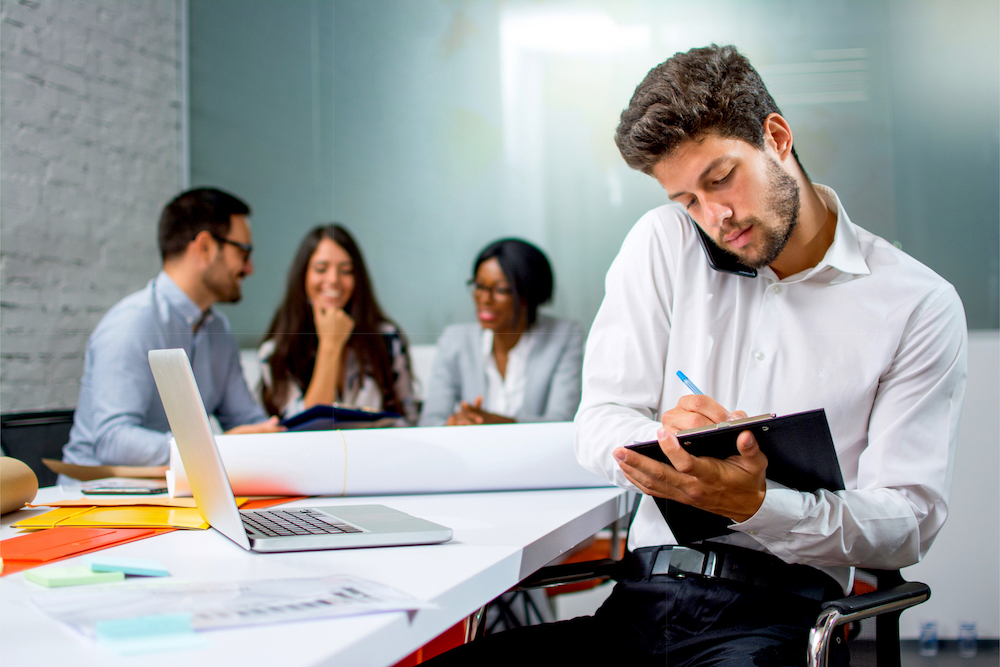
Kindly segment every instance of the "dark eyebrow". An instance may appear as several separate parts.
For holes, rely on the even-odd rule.
[[[708,175],[712,171],[723,161],[731,157],[728,153],[719,157],[712,161],[703,171],[698,178],[698,181],[704,180]],[[668,198],[672,200],[676,198],[690,193],[685,192],[671,193],[668,192]]]

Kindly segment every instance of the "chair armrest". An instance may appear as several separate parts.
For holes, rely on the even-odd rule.
[[[543,588],[596,579],[613,579],[617,577],[621,566],[621,561],[610,559],[601,559],[589,561],[560,564],[544,567],[528,577],[511,590],[516,591],[537,588]]]
[[[866,618],[890,611],[902,610],[921,603],[929,599],[931,592],[927,585],[919,582],[906,582],[891,588],[826,602],[822,604],[822,610],[835,609],[840,615],[838,624]]]
[[[821,605],[822,610],[816,623],[810,631],[808,643],[807,661],[808,667],[827,667],[830,642],[833,636],[834,629],[847,623],[887,613],[894,624],[898,622],[898,615],[903,610],[921,603],[929,599],[931,592],[927,585],[919,582],[903,582],[884,589],[826,602]],[[895,576],[891,581],[902,581],[897,572]],[[875,623],[880,623],[883,619],[878,619]]]

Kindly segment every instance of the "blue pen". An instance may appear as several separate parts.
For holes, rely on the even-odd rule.
[[[696,387],[694,384],[683,372],[677,370],[676,374],[683,383],[695,394],[699,395],[703,395],[703,392]]]

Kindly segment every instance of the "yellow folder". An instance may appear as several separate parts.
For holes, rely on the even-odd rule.
[[[210,525],[203,520],[196,508],[180,508],[145,506],[132,506],[128,507],[71,507],[59,508],[43,514],[17,522],[12,526],[21,529],[37,529],[61,526],[102,527],[113,528],[160,528],[207,529]]]

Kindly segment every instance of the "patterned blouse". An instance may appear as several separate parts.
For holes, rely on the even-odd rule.
[[[418,406],[414,395],[412,375],[405,344],[397,329],[393,325],[383,322],[380,326],[380,331],[390,351],[393,387],[403,409],[403,418],[398,425],[403,426],[416,424],[418,414]],[[362,374],[360,364],[352,349],[348,348],[346,352],[343,395],[335,395],[334,402],[339,405],[369,409],[378,411],[383,409],[383,395],[375,379],[368,374]],[[289,383],[288,395],[281,411],[282,418],[289,418],[305,410],[304,399],[305,388],[300,386],[296,379]],[[261,369],[261,386],[257,388],[259,397],[264,387],[271,388],[273,383],[269,361],[276,345],[272,338],[261,344],[257,354]]]

